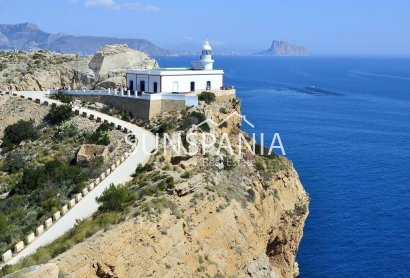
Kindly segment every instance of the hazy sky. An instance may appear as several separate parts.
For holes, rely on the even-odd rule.
[[[410,55],[410,0],[268,0],[253,1],[231,0],[152,0],[142,1],[124,0],[0,0],[0,23],[36,22],[44,31],[54,33],[60,32],[79,35],[93,35],[135,38],[145,38],[165,48],[173,48],[184,43],[191,44],[200,42],[208,37],[217,49],[252,49],[257,50],[267,48],[273,39],[285,40],[308,47],[314,54],[325,55]]]

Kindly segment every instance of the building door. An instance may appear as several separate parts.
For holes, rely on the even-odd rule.
[[[134,84],[133,80],[130,80],[129,83],[129,90],[132,91],[134,90]]]
[[[211,90],[211,81],[207,81],[206,90]]]
[[[155,82],[153,84],[153,89],[154,93],[157,93],[158,91],[158,84],[159,83]]]
[[[190,91],[193,92],[195,91],[195,82],[191,82],[190,85]]]
[[[178,87],[178,82],[173,82],[172,87],[172,92],[174,93],[178,93],[178,89],[179,85]]]
[[[140,90],[141,92],[145,92],[145,82],[146,81],[142,80],[140,82]]]

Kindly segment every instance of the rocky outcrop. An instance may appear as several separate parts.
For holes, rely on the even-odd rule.
[[[157,62],[142,52],[133,50],[124,45],[110,45],[104,47],[93,56],[88,56],[82,57],[77,55],[56,53],[42,50],[31,52],[0,52],[0,90],[6,90],[9,83],[17,90],[46,90],[55,87],[68,87],[74,89],[114,88],[120,85],[125,85],[125,70],[128,68],[153,68],[158,67]]]
[[[142,52],[132,50],[126,45],[107,45],[100,49],[92,58],[89,63],[89,68],[93,70],[98,83],[110,83],[117,84],[120,82],[125,85],[123,81],[125,73],[123,69],[132,68],[138,68],[149,69],[157,67],[157,63]]]
[[[257,55],[278,56],[309,56],[310,54],[309,50],[305,47],[291,44],[288,42],[282,41],[278,41],[274,40],[270,48],[264,51],[255,54]]]

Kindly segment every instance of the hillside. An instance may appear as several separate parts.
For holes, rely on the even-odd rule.
[[[277,56],[309,56],[310,54],[309,50],[306,48],[302,46],[292,44],[288,42],[282,41],[278,41],[274,40],[272,43],[270,48],[264,51],[254,54],[256,55]]]
[[[214,147],[205,156],[200,153],[189,155],[178,152],[161,140],[158,151],[145,166],[137,165],[133,179],[123,186],[106,194],[100,212],[91,219],[80,224],[60,240],[39,251],[8,271],[37,264],[37,266],[22,270],[9,277],[42,277],[46,273],[54,273],[48,277],[72,275],[78,277],[259,277],[293,277],[299,274],[296,255],[308,210],[309,198],[300,182],[291,162],[277,155],[255,155],[245,151],[242,157],[223,152],[218,154]],[[183,138],[191,137],[199,148],[204,148],[199,137],[203,134],[213,134],[219,138],[225,133],[230,135],[229,139],[236,152],[240,147],[237,135],[241,134],[248,138],[240,129],[241,118],[233,117],[219,127],[205,125],[200,128],[193,126],[206,118],[218,122],[233,112],[240,112],[240,103],[234,96],[208,98],[208,105],[204,102],[185,111],[164,114],[159,118],[150,122],[138,122],[154,132],[170,134],[172,140],[176,140],[180,131]],[[114,214],[120,222],[97,232],[91,227],[103,218]],[[191,147],[185,139],[182,145]]]
[[[7,90],[8,83],[12,85],[13,89],[18,90],[37,91],[46,90],[56,87],[68,87],[74,89],[81,89],[110,88],[115,88],[120,85],[125,86],[125,70],[128,68],[153,68],[158,67],[157,62],[142,52],[131,49],[125,45],[108,45],[103,47],[92,56],[82,56],[71,54],[64,54],[42,50],[29,52],[0,52],[0,90]]]
[[[54,213],[76,193],[81,192],[89,182],[99,176],[101,171],[105,170],[127,150],[128,146],[123,139],[123,133],[105,124],[96,124],[90,120],[79,116],[75,116],[70,107],[65,106],[52,108],[26,100],[5,95],[0,95],[0,136],[1,140],[0,153],[0,255],[20,241]],[[96,149],[105,149],[104,156],[88,157],[81,156],[79,150]]]
[[[51,34],[41,30],[35,23],[23,23],[21,24],[0,24],[0,50],[19,50],[26,51],[47,50],[55,52],[83,55],[90,55],[94,53],[99,49],[105,45],[112,44],[126,44],[132,49],[144,52],[150,55],[168,55],[169,51],[161,48],[146,40],[142,39],[124,39],[108,37],[86,36],[77,36],[60,33],[56,34]]]

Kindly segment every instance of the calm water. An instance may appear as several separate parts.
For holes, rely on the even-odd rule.
[[[258,57],[217,57],[216,67],[226,71],[225,81],[226,85],[234,85],[242,102],[242,111],[255,126],[250,132],[280,133],[287,155],[294,163],[304,185],[311,197],[310,213],[298,255],[302,277],[410,277],[410,59],[356,58],[280,58]],[[161,66],[185,66],[193,57],[158,58]],[[318,96],[293,91],[288,88],[301,88],[311,86],[342,95],[325,94]]]

